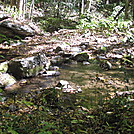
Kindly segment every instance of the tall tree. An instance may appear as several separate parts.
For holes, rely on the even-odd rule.
[[[85,4],[84,6],[84,0],[82,0],[81,3],[81,14],[84,14],[84,8]]]
[[[32,0],[30,5],[30,9],[29,18],[32,19],[33,12],[34,8],[35,0]]]
[[[128,19],[129,17],[128,13],[129,7],[129,0],[125,0],[125,19]]]

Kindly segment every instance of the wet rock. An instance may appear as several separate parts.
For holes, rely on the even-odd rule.
[[[47,59],[47,61],[45,65],[45,69],[48,70],[50,68],[51,64],[51,63],[50,59]],[[43,71],[44,71],[44,70],[43,69]]]
[[[83,65],[90,65],[90,63],[86,61],[83,61]]]
[[[41,75],[43,76],[47,76],[45,77],[54,76],[59,76],[60,74],[60,72],[58,71],[46,71],[46,72]]]
[[[4,20],[0,22],[0,27],[1,31],[0,29],[0,34],[5,35],[7,37],[14,38],[16,35],[21,37],[23,38],[27,36],[31,36],[35,35],[35,30],[33,28],[26,24],[22,23],[20,23],[20,22],[16,20],[17,21],[9,20]]]
[[[69,93],[77,93],[82,92],[81,88],[78,86],[74,88],[70,85],[68,81],[64,80],[60,80],[58,84],[56,85],[56,89],[62,89],[62,92]]]
[[[40,71],[44,70],[44,68],[48,62],[48,60],[44,53],[40,53],[36,54],[36,55],[24,58],[16,58],[10,61],[8,65],[9,66],[8,71],[10,73],[17,79],[19,79],[29,77],[37,76],[40,72]]]
[[[15,83],[16,83],[16,82],[15,78],[7,73],[3,73],[3,75],[1,72],[0,77],[0,87],[4,87],[12,85]]]
[[[51,59],[51,64],[55,66],[56,65],[61,65],[63,62],[63,58],[60,56],[53,56]]]
[[[0,72],[2,73],[6,73],[8,69],[8,62],[7,61],[5,62],[0,63]]]
[[[76,60],[78,62],[88,61],[89,57],[90,56],[86,53],[81,53],[77,54],[76,56],[74,56],[73,60]]]
[[[58,52],[63,51],[61,47],[59,45],[54,51],[56,52],[54,53],[60,53]]]
[[[21,91],[23,87],[27,85],[28,81],[27,83],[27,80],[23,79],[19,81],[18,81],[15,83],[11,85],[6,86],[4,89],[6,92],[7,93],[16,93]]]
[[[61,55],[63,56],[61,57],[66,58],[67,57],[68,58],[72,58],[73,55],[69,53],[65,53]]]
[[[68,87],[69,83],[69,82],[64,80],[60,80],[56,87],[64,87],[62,86]]]
[[[83,50],[88,49],[89,43],[90,42],[82,42],[80,45],[81,49]]]
[[[55,71],[61,69],[57,66],[50,66],[50,68],[48,69]]]

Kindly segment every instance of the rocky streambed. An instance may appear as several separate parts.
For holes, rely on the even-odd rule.
[[[49,89],[55,87],[59,90],[61,89],[67,93],[72,94],[76,93],[74,94],[80,93],[77,95],[86,97],[92,105],[98,104],[105,96],[110,95],[112,96],[115,92],[116,91],[129,90],[127,89],[132,90],[134,86],[133,79],[134,78],[133,69],[127,69],[127,71],[126,71],[129,81],[128,83],[126,80],[124,70],[119,69],[115,69],[107,71],[102,70],[98,64],[94,63],[88,65],[84,65],[81,63],[74,64],[69,63],[71,64],[66,64],[59,66],[55,66],[56,72],[58,68],[59,75],[51,75],[47,76],[42,74],[40,74],[34,77],[25,78],[18,81],[14,84],[5,88],[6,92],[8,95],[13,93],[17,94],[16,95],[21,93],[23,95],[26,93],[31,93],[36,91],[38,92],[45,89]],[[86,106],[86,101],[85,103],[83,99],[83,104],[84,102]],[[60,81],[64,81],[62,82],[60,83]],[[56,86],[59,85],[60,84],[60,86]]]
[[[8,82],[1,83],[1,87],[8,92],[28,92],[34,90],[41,90],[45,88],[47,89],[55,86],[62,80],[61,84],[62,89],[64,86],[64,91],[68,88],[68,93],[74,93],[74,90],[77,91],[80,89],[83,90],[81,94],[87,96],[91,101],[96,98],[97,100],[102,96],[106,94],[111,94],[116,91],[125,90],[129,90],[133,89],[134,85],[133,80],[134,82],[133,64],[133,46],[131,46],[131,43],[127,45],[127,49],[122,47],[119,41],[114,39],[111,42],[109,38],[105,39],[98,37],[100,38],[95,38],[92,34],[88,33],[84,36],[76,30],[62,30],[52,36],[48,34],[44,36],[40,36],[28,37],[23,40],[22,39],[23,43],[11,45],[6,47],[4,44],[2,47],[2,51],[1,55],[3,55],[3,49],[6,49],[6,54],[4,51],[4,56],[8,57],[8,61],[4,62],[0,68],[1,72],[1,79],[6,72],[15,77],[15,78],[11,77],[12,81],[10,85],[8,80]],[[123,55],[129,53],[131,54],[132,58],[127,60],[129,66],[120,66],[119,61],[123,59],[123,58],[128,59]],[[111,66],[114,63],[118,64],[115,67]],[[12,54],[16,58],[9,58]],[[69,35],[68,37],[64,38],[68,33]],[[3,62],[3,57],[1,57]],[[7,76],[5,79],[7,80]]]

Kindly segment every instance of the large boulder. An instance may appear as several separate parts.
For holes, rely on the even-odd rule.
[[[48,60],[45,54],[43,53],[38,53],[38,54],[24,58],[16,58],[10,61],[8,65],[8,72],[13,75],[16,79],[19,79],[29,77],[37,76],[41,71],[45,70],[46,65],[47,67],[48,61]]]
[[[35,30],[30,26],[24,23],[20,23],[20,22],[16,20],[17,21],[9,20],[4,20],[0,22],[0,34],[5,35],[7,37],[14,38],[16,35],[23,38],[28,36],[32,36],[35,35]]]

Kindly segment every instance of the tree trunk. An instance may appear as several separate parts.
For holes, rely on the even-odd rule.
[[[16,0],[11,0],[10,3],[11,7],[15,5],[16,7]]]
[[[131,6],[132,6],[132,10],[133,22],[134,20],[134,0],[133,0]]]
[[[91,10],[91,5],[93,0],[90,0],[89,5],[88,12],[92,11]]]
[[[19,20],[22,16],[23,6],[23,3],[24,5],[23,0],[20,0],[19,3],[19,7],[18,5],[19,11]]]
[[[125,20],[129,19],[128,10],[129,12],[129,0],[125,0]]]
[[[81,5],[81,14],[84,14],[84,0],[82,0]]]
[[[32,0],[30,7],[29,19],[30,17],[30,20],[33,13],[34,5],[34,0]]]

